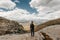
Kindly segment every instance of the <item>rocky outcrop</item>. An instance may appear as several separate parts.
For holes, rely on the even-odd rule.
[[[60,18],[58,19],[51,20],[49,21],[44,23],[37,26],[39,28],[35,28],[35,31],[38,31],[49,26],[54,25],[59,25],[60,23]]]
[[[42,40],[53,40],[50,36],[43,32],[40,33],[44,36],[44,39]]]
[[[18,23],[18,22],[11,20],[5,19],[7,18],[0,17],[0,35],[13,33],[24,33],[24,29],[23,26]]]

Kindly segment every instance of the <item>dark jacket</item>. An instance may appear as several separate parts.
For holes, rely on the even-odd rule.
[[[34,29],[34,24],[30,24],[30,29]]]

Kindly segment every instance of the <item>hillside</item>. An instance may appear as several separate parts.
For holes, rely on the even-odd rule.
[[[35,28],[35,31],[38,31],[49,26],[54,25],[59,25],[60,23],[60,18],[52,20],[51,20],[44,23],[37,26],[35,26],[39,28]]]
[[[11,20],[5,19],[7,18],[0,17],[0,35],[13,33],[24,33],[24,29],[23,26],[18,23],[18,22]]]

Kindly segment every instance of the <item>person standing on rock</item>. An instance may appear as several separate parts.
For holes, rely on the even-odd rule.
[[[30,26],[31,36],[34,36],[34,25],[32,20]]]

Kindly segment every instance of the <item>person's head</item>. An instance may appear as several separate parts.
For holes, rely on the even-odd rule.
[[[33,21],[31,21],[31,24],[33,24]]]

